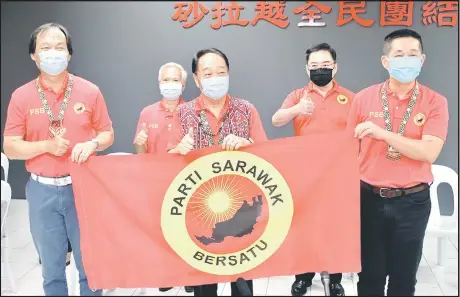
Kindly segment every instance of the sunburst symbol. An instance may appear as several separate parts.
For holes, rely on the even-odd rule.
[[[194,194],[194,198],[189,203],[191,206],[190,210],[196,223],[201,225],[206,228],[213,226],[217,223],[232,218],[235,213],[247,197],[244,184],[238,181],[240,180],[239,176],[233,176],[231,177],[224,175],[212,179],[203,184]]]

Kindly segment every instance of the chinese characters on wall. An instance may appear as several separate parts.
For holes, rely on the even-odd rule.
[[[260,21],[264,21],[281,28],[286,28],[290,23],[285,13],[286,7],[286,1],[258,1],[255,8],[251,19],[240,18],[241,13],[246,7],[236,1],[216,1],[211,8],[210,2],[190,1],[184,1],[174,3],[174,12],[171,18],[175,21],[182,23],[182,28],[191,28],[208,15],[215,21],[209,26],[216,30],[228,26],[240,26],[244,27],[250,25],[254,26]],[[458,1],[425,1],[420,12],[414,10],[414,1],[380,1],[380,17],[379,22],[380,26],[412,26],[414,21],[420,20],[425,26],[434,25],[441,27],[448,26],[453,27],[457,25],[458,17]],[[292,13],[300,18],[296,19],[298,27],[323,27],[327,24],[322,20],[322,16],[331,12],[333,8],[324,1],[306,1],[295,3],[303,4],[293,8]],[[342,26],[351,22],[355,22],[364,27],[370,27],[377,21],[366,16],[366,1],[338,1],[338,15],[335,25]]]

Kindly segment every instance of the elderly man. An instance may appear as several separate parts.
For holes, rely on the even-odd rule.
[[[229,84],[229,62],[227,56],[219,50],[213,48],[199,51],[193,59],[192,68],[196,85],[201,91],[201,96],[191,101],[180,105],[174,115],[174,134],[172,148],[169,153],[187,154],[193,150],[218,145],[227,150],[235,150],[250,145],[255,142],[261,142],[267,139],[260,117],[254,106],[247,101],[233,97],[228,94]],[[195,287],[195,296],[217,296],[217,284],[209,284]],[[231,283],[231,295],[239,297],[240,293],[235,283]],[[252,292],[252,281],[248,281],[248,286]]]
[[[158,78],[160,92],[162,96],[161,100],[144,108],[140,115],[137,127],[136,135],[134,139],[134,146],[138,154],[163,152],[167,152],[167,148],[171,143],[172,125],[173,113],[179,105],[184,102],[181,96],[186,85],[187,77],[187,73],[181,65],[171,62],[160,67]],[[186,286],[185,291],[189,293],[193,292],[193,287]],[[159,291],[164,292],[173,288],[169,287],[167,288],[159,288]]]
[[[30,226],[33,240],[42,261],[43,286],[45,295],[62,296],[68,295],[65,267],[69,239],[79,273],[80,295],[101,295],[103,290],[91,290],[88,286],[80,249],[80,232],[70,176],[70,162],[82,163],[97,151],[102,151],[112,145],[114,138],[111,122],[103,96],[98,87],[90,82],[71,74],[67,70],[68,63],[73,53],[71,38],[66,28],[58,24],[50,23],[38,27],[31,35],[29,45],[30,57],[36,64],[40,72],[38,77],[15,90],[9,103],[4,134],[4,152],[11,159],[26,160],[26,168],[32,175],[26,186],[26,196],[29,208]]]
[[[162,96],[161,100],[144,108],[141,113],[139,118],[134,144],[137,153],[140,154],[146,153],[167,152],[168,145],[170,145],[171,135],[173,128],[173,112],[179,105],[184,102],[181,96],[186,85],[187,73],[181,65],[174,63],[167,63],[160,68],[158,78],[160,92]]]
[[[389,73],[389,78],[384,82],[367,88],[357,93],[350,111],[348,126],[361,141],[359,157],[361,180],[361,248],[362,270],[359,274],[358,296],[384,296],[387,276],[388,276],[387,296],[411,296],[415,294],[416,276],[422,253],[424,237],[431,209],[430,192],[430,184],[433,180],[431,165],[438,157],[446,140],[449,116],[446,98],[427,87],[418,83],[417,78],[421,70],[425,57],[421,35],[408,29],[401,29],[388,34],[384,40],[384,54],[381,58],[382,65]]]
[[[306,71],[310,79],[310,83],[306,86],[290,93],[284,101],[280,109],[276,112],[272,118],[272,124],[276,127],[285,125],[293,120],[294,136],[302,136],[314,132],[345,131],[347,124],[348,115],[354,93],[338,84],[334,79],[338,70],[337,61],[337,53],[328,43],[322,43],[311,47],[306,52]],[[290,289],[293,296],[302,296],[306,294],[307,288],[311,286],[315,273],[303,273],[295,276],[295,281]],[[345,292],[341,284],[342,273],[330,274],[331,283],[330,288],[331,296],[344,296]]]

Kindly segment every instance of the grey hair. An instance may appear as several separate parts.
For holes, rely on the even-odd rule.
[[[185,86],[186,85],[187,77],[187,73],[183,67],[179,64],[173,62],[169,62],[160,67],[158,77],[158,81],[161,81],[162,72],[167,68],[174,67],[178,69],[181,73],[182,84]]]

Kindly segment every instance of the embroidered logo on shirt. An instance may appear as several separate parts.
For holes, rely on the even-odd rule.
[[[156,128],[154,129],[159,128],[159,125],[157,124],[149,124],[149,128]]]
[[[337,98],[337,102],[341,104],[346,104],[348,102],[348,98],[344,95],[338,95]]]
[[[45,109],[43,107],[41,108],[36,108],[30,109],[30,115],[39,114],[43,114],[45,113]]]
[[[79,102],[74,105],[74,112],[77,114],[81,114],[85,111],[85,107],[83,103]]]
[[[369,117],[372,118],[383,118],[383,112],[369,112]]]
[[[422,113],[418,113],[418,114],[414,116],[414,122],[416,126],[421,126],[425,123],[426,119],[425,115]]]

